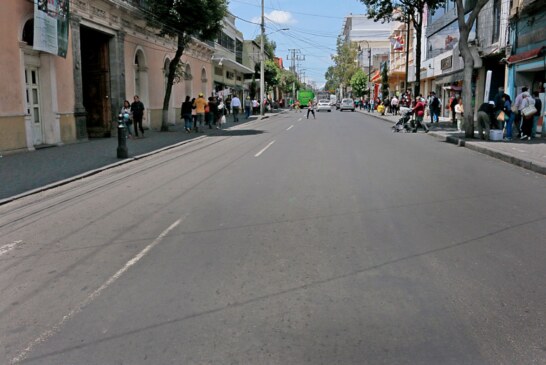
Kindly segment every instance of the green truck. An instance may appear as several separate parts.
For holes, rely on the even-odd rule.
[[[309,100],[313,100],[315,97],[315,95],[313,91],[311,90],[300,90],[298,93],[298,100],[300,103],[300,107],[307,107]]]

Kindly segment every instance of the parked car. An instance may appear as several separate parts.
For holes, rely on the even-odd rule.
[[[326,111],[331,112],[332,108],[331,104],[330,106],[330,101],[325,99],[322,99],[318,101],[317,106],[317,112],[324,111]]]
[[[340,111],[349,110],[353,112],[355,111],[355,104],[353,100],[354,99],[347,98],[346,99],[342,99],[340,106]]]

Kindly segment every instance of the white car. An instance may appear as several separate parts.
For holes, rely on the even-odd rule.
[[[326,111],[331,112],[332,110],[332,105],[331,105],[329,100],[324,99],[320,99],[317,105],[317,112],[322,111]]]

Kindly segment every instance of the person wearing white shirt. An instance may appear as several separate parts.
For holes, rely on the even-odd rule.
[[[238,122],[239,121],[238,117],[239,111],[241,107],[241,103],[240,99],[236,96],[232,97],[231,106],[233,114],[234,122]]]

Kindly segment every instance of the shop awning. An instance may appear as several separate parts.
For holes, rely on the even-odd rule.
[[[512,64],[532,59],[540,56],[545,47],[543,46],[542,46],[537,48],[524,52],[510,56],[507,60],[507,64]]]
[[[451,83],[463,80],[463,70],[459,70],[454,72],[437,76],[435,80],[436,85],[447,84],[451,84]]]
[[[240,73],[247,74],[253,74],[254,72],[255,71],[231,59],[217,56],[216,55],[213,59],[213,60],[216,65],[221,66],[220,63],[227,68],[230,69],[234,70]]]

